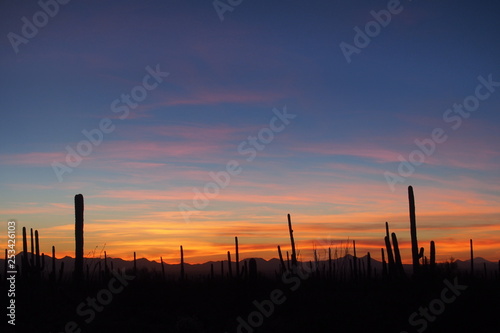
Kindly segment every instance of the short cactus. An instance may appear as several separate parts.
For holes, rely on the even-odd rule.
[[[229,278],[232,278],[233,277],[232,270],[231,256],[230,251],[227,251],[228,266]]]
[[[385,258],[384,252],[384,248],[381,248],[382,265],[382,271],[383,277],[387,277],[388,274],[387,265]]]
[[[393,231],[392,235],[392,239],[394,248],[395,262],[395,266],[397,274],[400,277],[404,277],[404,271],[401,257],[396,234]]]
[[[28,275],[29,269],[28,253],[27,242],[26,231],[26,227],[23,227],[22,229],[23,241],[23,250],[22,263],[22,267],[23,275],[26,276]]]
[[[180,277],[182,281],[185,279],[184,261],[184,256],[183,247],[181,244],[180,248],[181,264],[181,270]]]
[[[395,263],[392,248],[391,241],[391,237],[389,231],[389,226],[387,221],[386,224],[386,234],[385,239],[384,237],[386,247],[388,263],[388,274],[390,275],[394,275],[395,269]]]
[[[435,243],[436,242],[432,241],[430,243],[430,267],[431,271],[433,271],[435,270],[436,262],[435,254],[436,252],[435,247]]]
[[[281,271],[282,273],[286,271],[287,269],[284,262],[280,246],[278,244],[277,249],[278,247],[278,252],[281,265]]]

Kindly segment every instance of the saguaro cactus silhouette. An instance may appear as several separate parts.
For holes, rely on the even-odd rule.
[[[397,238],[396,234],[392,231],[392,240],[394,248],[395,264],[396,271],[398,276],[400,277],[404,277],[405,275],[401,257]]]
[[[35,242],[36,266],[37,271],[39,271],[41,267],[40,255],[39,240],[39,235],[38,230],[35,230]]]
[[[238,241],[238,237],[235,237],[235,257],[236,263],[235,261],[236,267],[236,278],[239,278],[240,276],[239,258],[239,250]]]
[[[52,246],[52,269],[50,275],[50,279],[52,283],[55,283],[56,275],[56,259],[55,250],[55,246]]]
[[[228,266],[229,278],[232,278],[233,277],[232,273],[232,269],[231,258],[230,251],[227,251]]]
[[[25,278],[28,274],[29,269],[28,252],[26,231],[26,227],[23,227],[22,229],[23,241],[23,247],[22,266],[22,271]]]
[[[297,259],[296,255],[295,244],[293,235],[293,231],[292,227],[290,214],[287,215],[288,219],[288,224],[290,237],[292,250],[291,258],[292,262],[292,266],[295,267],[297,266]]]
[[[381,248],[382,267],[382,271],[383,277],[386,277],[388,274],[387,268],[387,264],[385,260],[384,249],[385,248]]]
[[[436,265],[435,256],[435,242],[431,240],[430,245],[430,268],[433,273],[434,270]]]
[[[84,200],[82,194],[76,194],[75,197],[75,258],[74,279],[78,282],[83,280],[83,265],[84,243]]]
[[[473,241],[474,240],[470,239],[470,259],[471,273],[471,277],[475,276],[474,275],[474,264],[473,247]]]
[[[161,266],[162,274],[162,279],[165,280],[165,272],[164,263],[162,257],[160,257]]]
[[[38,230],[35,230],[35,246],[36,260],[35,262],[36,264],[34,268],[35,275],[37,279],[40,279],[43,271],[45,267],[44,257],[43,252],[41,256],[40,254],[40,250],[39,235]]]
[[[277,247],[280,261],[281,265],[281,272],[285,272],[287,269],[287,267],[285,265],[282,254],[281,249],[279,244]]]
[[[389,231],[389,227],[388,222],[385,223],[386,229],[386,234],[385,239],[384,237],[386,247],[388,263],[388,271],[389,275],[394,275],[395,271],[395,263],[392,248],[391,241],[391,237]]]
[[[30,232],[31,250],[30,263],[31,267],[34,267],[35,265],[35,252],[34,243],[33,228],[30,228]]]
[[[423,251],[419,253],[419,249],[418,245],[417,236],[416,220],[415,207],[414,194],[412,186],[409,186],[408,189],[409,206],[410,228],[411,239],[412,249],[412,254],[413,270],[414,274],[418,274],[419,268],[419,263],[420,255],[423,255]]]
[[[137,264],[136,257],[136,253],[134,250],[133,255],[133,267],[134,275],[137,275]]]
[[[184,260],[183,247],[181,244],[180,248],[181,264],[181,280],[184,280],[185,276],[184,264]]]

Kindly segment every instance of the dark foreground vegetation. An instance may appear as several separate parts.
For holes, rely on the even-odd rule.
[[[410,232],[412,240],[412,264],[410,268],[403,266],[396,233],[391,233],[386,222],[386,235],[381,245],[382,262],[372,260],[370,252],[358,258],[354,241],[343,249],[328,249],[328,257],[321,261],[315,251],[314,261],[300,262],[296,252],[291,219],[288,215],[291,250],[285,257],[277,245],[279,263],[274,270],[262,270],[264,261],[253,259],[240,260],[236,236],[233,257],[227,252],[227,260],[204,265],[205,269],[194,274],[184,262],[182,245],[180,249],[181,264],[174,270],[161,259],[156,269],[141,267],[140,261],[135,259],[128,267],[116,267],[105,252],[103,259],[92,260],[83,257],[83,196],[75,195],[75,258],[68,261],[57,260],[54,246],[50,257],[40,253],[38,231],[28,233],[23,227],[23,252],[18,255],[20,263],[16,279],[16,313],[15,326],[7,324],[8,316],[2,323],[5,332],[170,332],[178,333],[213,332],[409,332],[498,332],[500,327],[500,264],[479,269],[474,262],[472,239],[470,243],[471,256],[468,269],[459,268],[454,262],[436,263],[436,243],[429,243],[429,258],[418,244],[413,189],[409,187]],[[1,281],[5,296],[9,287],[6,278],[8,269],[6,263]]]

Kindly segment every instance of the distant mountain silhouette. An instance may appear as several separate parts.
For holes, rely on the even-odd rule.
[[[187,262],[184,263],[187,276],[196,277],[205,276],[211,272],[211,265],[214,266],[215,276],[220,275],[220,269],[221,261],[210,261],[200,264],[190,264]],[[259,273],[269,276],[274,274],[280,271],[280,260],[276,258],[266,260],[262,258],[255,258]],[[138,271],[145,270],[152,272],[161,272],[161,262],[144,258],[139,258],[136,261]],[[481,257],[476,257],[474,260],[474,266],[476,271],[480,272],[484,271],[484,264],[488,272],[493,272],[498,270],[498,263],[489,261]],[[114,269],[123,270],[133,269],[134,264],[133,260],[126,260],[119,258],[107,257],[108,267],[112,265]],[[56,266],[59,268],[64,261],[65,274],[72,272],[74,265],[74,257],[66,256],[56,260]],[[104,264],[104,258],[84,258],[84,262],[85,268],[88,264],[90,275],[95,267],[96,270],[98,263]],[[179,276],[180,272],[180,264],[169,264],[164,261],[166,275],[172,275]],[[345,256],[331,261],[339,267],[343,265],[349,265],[349,261],[354,258],[350,253]],[[466,271],[470,269],[470,259],[465,261],[458,259],[454,261],[458,270],[462,271]],[[382,262],[375,259],[371,258],[371,267],[379,276],[382,271]],[[319,268],[328,267],[328,260],[318,260]],[[403,267],[406,272],[411,272],[412,268],[412,264],[403,264]],[[16,255],[16,263],[21,263],[22,251]],[[367,256],[356,258],[362,262],[366,261]],[[5,260],[0,258],[0,267],[3,267]],[[242,264],[252,258],[246,258],[241,260]],[[50,260],[51,256],[45,255],[45,260]],[[224,260],[224,270],[226,270],[227,260]],[[438,263],[438,265],[443,265],[446,263]],[[306,264],[310,261],[303,261]],[[44,269],[48,272],[48,268]]]

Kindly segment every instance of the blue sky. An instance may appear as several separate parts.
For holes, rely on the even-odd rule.
[[[5,1],[0,4],[1,43],[0,220],[16,219],[21,225],[41,230],[47,253],[51,245],[60,244],[61,252],[72,254],[72,202],[74,194],[83,193],[87,204],[87,249],[105,246],[117,256],[127,257],[139,246],[145,257],[173,256],[181,242],[193,261],[222,257],[233,236],[240,235],[248,255],[273,257],[276,244],[286,244],[286,212],[298,217],[297,234],[305,251],[314,244],[355,238],[365,251],[377,251],[386,219],[400,231],[403,249],[408,242],[406,186],[414,185],[422,219],[422,241],[436,240],[441,259],[466,255],[468,238],[473,237],[486,258],[499,258],[499,124],[500,87],[493,91],[455,131],[442,119],[445,111],[475,93],[479,76],[500,82],[499,4],[494,1],[471,2],[467,1],[353,1],[243,1],[225,14],[222,22],[211,1],[72,1],[59,7],[58,11],[27,43],[12,47],[9,32],[22,36],[23,16],[31,22],[42,8],[34,1]],[[448,138],[392,191],[383,174],[387,171],[397,174],[400,155],[406,158],[417,148],[413,140],[429,139],[434,128],[442,128]],[[211,180],[209,173],[224,170],[228,161],[237,160],[244,169],[202,209],[194,211],[188,224],[178,206],[184,203],[193,207],[194,189],[203,189]],[[64,162],[67,146],[74,148],[86,137],[81,132],[94,130],[107,117],[115,129],[103,135],[102,142],[59,182],[51,165]],[[370,11],[387,10],[389,3],[400,11],[348,63],[339,45],[343,42],[354,45],[355,27],[362,29],[374,19]],[[277,111],[296,115],[250,163],[238,151],[238,145],[268,126]],[[142,84],[148,67],[170,73],[122,120],[110,104]],[[136,241],[137,231],[147,225],[142,242]]]

